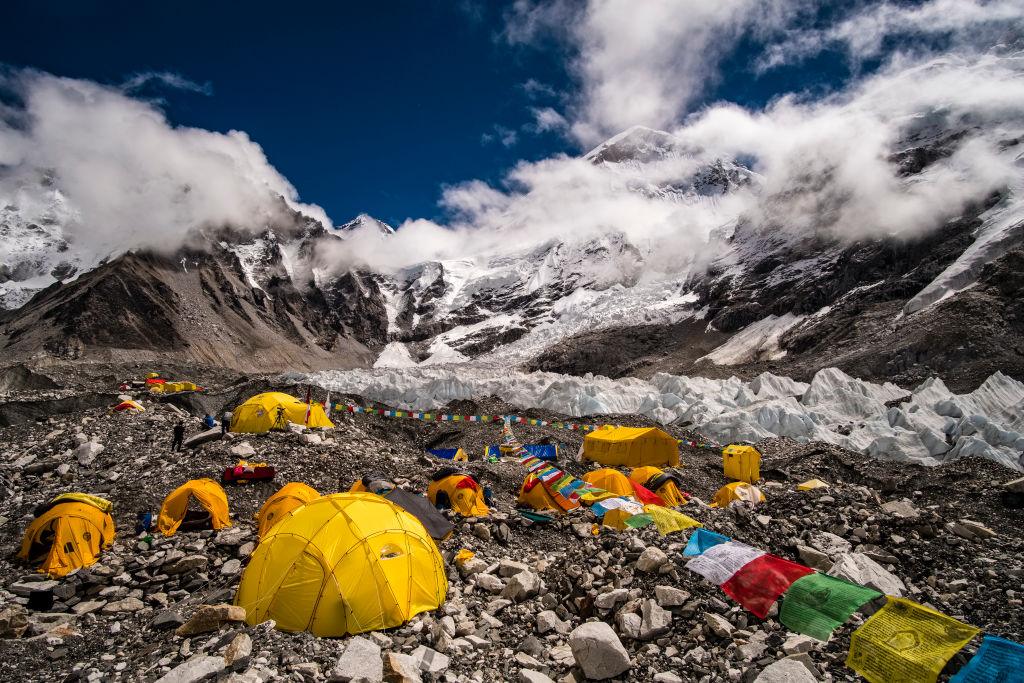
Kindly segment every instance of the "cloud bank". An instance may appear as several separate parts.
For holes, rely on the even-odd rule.
[[[141,248],[174,250],[182,245],[196,230],[229,225],[241,230],[259,230],[283,218],[285,205],[330,224],[322,208],[300,203],[296,189],[270,165],[261,147],[240,130],[223,133],[171,125],[155,104],[134,98],[123,89],[31,71],[19,71],[0,75],[0,87],[15,104],[0,110],[0,200],[28,211],[27,220],[33,220],[32,207],[46,211],[49,187],[56,187],[75,211],[75,216],[64,225],[64,239],[75,249],[87,249],[99,253]],[[147,74],[130,79],[124,86],[132,91],[155,78],[168,85],[185,87],[187,83],[167,74]]]

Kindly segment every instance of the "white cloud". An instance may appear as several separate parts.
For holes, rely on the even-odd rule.
[[[15,94],[20,102],[0,120],[0,199],[7,201],[44,192],[40,179],[48,174],[76,211],[78,218],[64,227],[65,238],[73,248],[101,254],[135,248],[174,250],[183,244],[198,228],[230,226],[243,230],[257,230],[284,219],[285,205],[330,224],[321,207],[302,204],[294,187],[271,166],[261,148],[240,130],[222,134],[194,128],[172,126],[152,103],[137,100],[116,88],[24,70],[4,76],[0,87]]]
[[[514,146],[518,141],[518,133],[517,131],[495,123],[490,132],[482,133],[481,140],[482,144],[488,144],[496,142],[507,148]]]
[[[155,83],[179,90],[194,92],[206,95],[212,95],[212,84],[208,82],[199,84],[177,73],[162,71],[138,72],[129,78],[120,86],[125,93],[130,95],[151,84]]]
[[[750,27],[766,32],[792,13],[781,10],[800,4],[797,0],[644,0],[591,0],[582,4],[561,0],[537,3],[519,0],[509,17],[505,37],[511,43],[535,43],[550,34],[567,41],[574,53],[570,67],[581,88],[579,99],[568,108],[572,136],[586,146],[594,144],[635,124],[660,128],[675,123],[691,103],[716,80],[718,61],[733,48],[736,40]]]
[[[551,107],[544,107],[542,108],[534,108],[531,110],[534,117],[534,129],[538,132],[561,132],[567,130],[569,125],[564,116]]]
[[[927,52],[933,47],[923,39],[942,39],[948,41],[951,48],[978,47],[985,49],[998,43],[1005,38],[1019,38],[1024,14],[1024,0],[931,0],[914,5],[896,4],[888,2],[877,3],[860,9],[836,24],[823,29],[791,32],[786,40],[770,46],[758,60],[758,71],[763,72],[778,65],[797,61],[832,47],[844,49],[852,60],[857,61],[879,56],[889,38],[913,39],[903,49],[909,51]]]

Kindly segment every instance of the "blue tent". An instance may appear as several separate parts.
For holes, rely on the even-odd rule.
[[[557,446],[553,444],[537,444],[533,445],[524,445],[523,448],[530,454],[542,460],[550,462],[556,462],[558,453]],[[484,458],[486,459],[491,456],[499,458],[503,455],[498,445],[492,445],[485,448]]]
[[[461,448],[443,448],[439,449],[429,449],[427,452],[441,459],[466,462],[468,458],[465,453]]]

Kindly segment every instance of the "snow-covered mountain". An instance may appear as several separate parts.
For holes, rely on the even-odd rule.
[[[615,377],[658,373],[752,376],[766,369],[808,381],[819,368],[833,365],[865,379],[881,378],[909,386],[940,372],[955,390],[971,390],[995,370],[1024,378],[1021,300],[1023,192],[1015,187],[980,198],[941,228],[910,239],[843,240],[823,232],[790,229],[778,220],[752,220],[737,211],[744,197],[758,197],[770,206],[763,178],[735,160],[706,157],[667,133],[634,126],[581,157],[606,178],[670,207],[665,229],[689,227],[699,214],[704,247],[666,251],[671,239],[637,239],[627,216],[598,234],[550,236],[459,259],[430,260],[395,271],[337,267],[331,258],[353,233],[375,235],[385,249],[395,230],[365,214],[333,230],[299,214],[256,230],[228,229],[203,232],[188,249],[168,255],[80,254],[59,227],[74,214],[55,187],[49,206],[29,206],[12,197],[0,215],[4,249],[0,263],[0,302],[12,310],[0,317],[0,345],[11,358],[36,354],[104,356],[116,349],[160,350],[210,362],[261,368],[437,365],[465,361],[581,375],[590,372]],[[890,160],[910,182],[926,182],[929,166],[949,153],[956,131],[936,130],[903,139]],[[105,316],[89,306],[99,290],[109,297],[135,299],[149,291],[153,304],[113,306]],[[818,178],[808,177],[805,185],[790,185],[779,203],[820,191]],[[1019,156],[1020,137],[1006,139],[1006,154]],[[26,303],[32,292],[62,281]],[[290,350],[274,356],[275,344]]]

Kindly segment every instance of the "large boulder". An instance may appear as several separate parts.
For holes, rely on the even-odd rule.
[[[370,683],[377,683],[383,680],[384,673],[380,646],[368,638],[361,636],[353,636],[347,643],[345,648],[331,672],[330,680],[344,682],[356,680],[364,680]]]
[[[828,575],[872,588],[884,594],[902,597],[906,588],[905,584],[897,577],[869,557],[861,553],[846,553],[838,556],[835,562],[829,571]]]
[[[588,679],[603,680],[617,676],[630,669],[632,665],[628,653],[611,627],[607,623],[597,621],[581,624],[569,634],[569,644],[574,658]]]
[[[206,655],[197,655],[179,665],[157,680],[157,683],[195,683],[220,672],[226,668],[227,664],[223,657]]]

